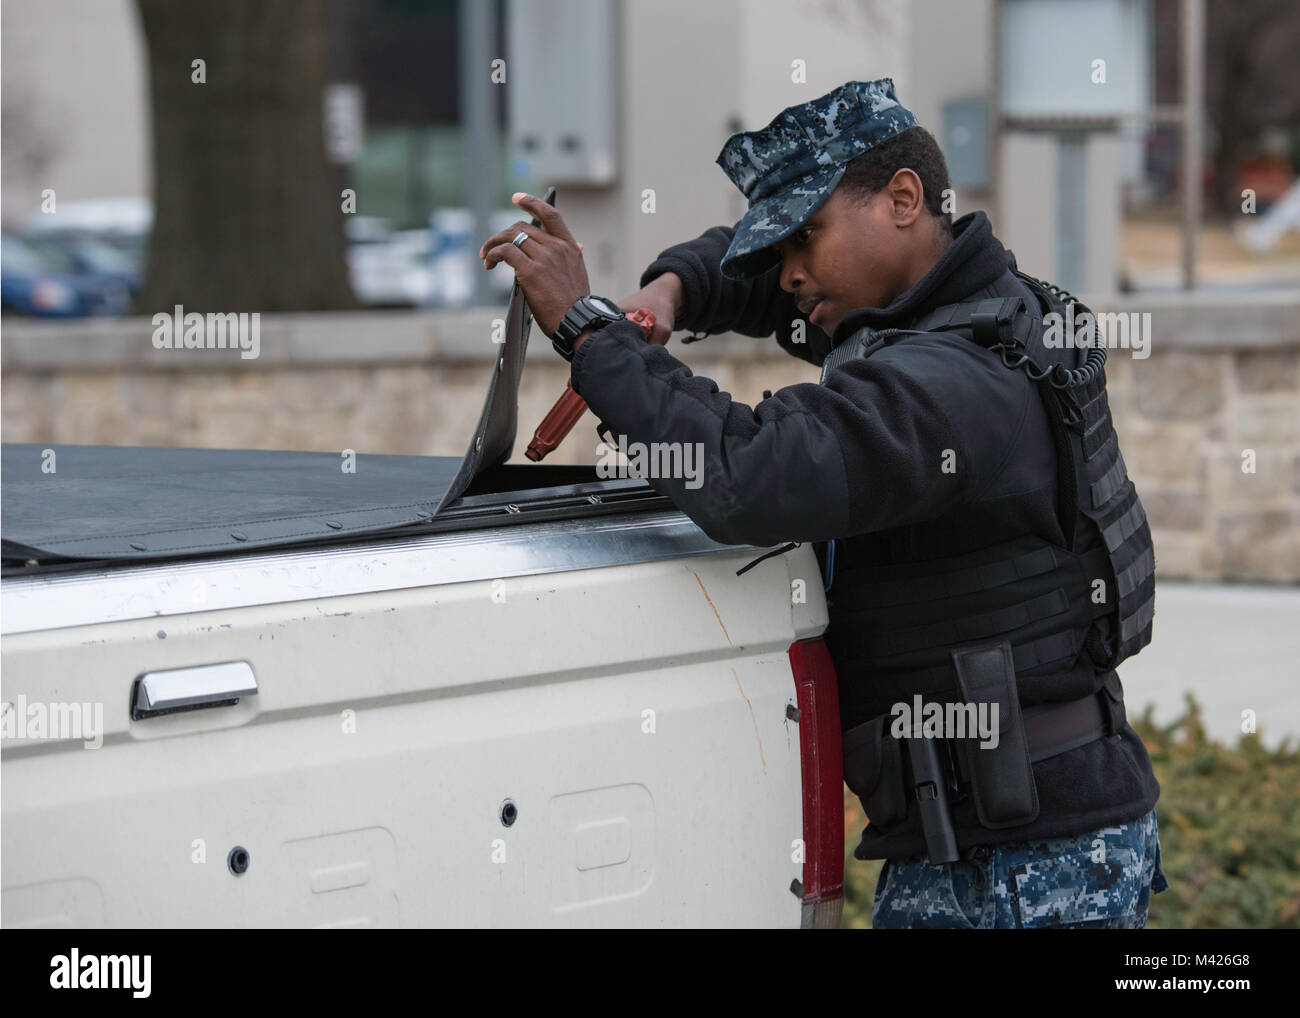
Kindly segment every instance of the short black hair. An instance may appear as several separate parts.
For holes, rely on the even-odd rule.
[[[922,182],[925,207],[951,232],[952,214],[943,210],[944,191],[950,188],[949,176],[945,158],[935,138],[925,128],[918,126],[903,131],[850,161],[838,186],[845,189],[851,199],[861,201],[883,190],[899,169],[906,168],[913,170]]]

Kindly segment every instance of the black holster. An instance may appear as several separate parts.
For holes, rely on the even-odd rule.
[[[870,823],[885,830],[903,821],[913,800],[916,804],[931,863],[955,862],[960,854],[949,806],[949,792],[971,796],[980,825],[992,830],[1028,824],[1038,817],[1039,807],[1025,723],[1020,707],[1010,642],[951,651],[963,703],[997,705],[997,746],[985,747],[975,732],[961,739],[916,737],[899,740],[891,734],[893,714],[883,714],[843,733],[843,765],[845,782],[860,799]]]
[[[889,734],[890,715],[885,714],[853,727],[842,734],[844,782],[860,799],[869,822],[888,829],[905,819],[908,803],[904,791],[903,755],[901,743]]]
[[[885,829],[905,820],[910,802],[916,802],[931,862],[939,864],[955,861],[960,857],[948,800],[949,773],[945,768],[946,747],[942,740],[922,738],[899,740],[891,734],[892,715],[886,714],[851,728],[843,734],[843,762],[845,782],[860,799],[870,823]]]

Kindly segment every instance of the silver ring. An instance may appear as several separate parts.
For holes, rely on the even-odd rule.
[[[517,235],[515,236],[512,242],[516,247],[522,247],[522,243],[529,238],[529,233],[522,231]]]

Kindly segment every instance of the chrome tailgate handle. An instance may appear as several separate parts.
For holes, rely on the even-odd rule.
[[[132,719],[136,720],[184,711],[237,704],[241,696],[254,695],[258,692],[256,680],[250,665],[245,660],[147,673],[137,678],[132,699]]]

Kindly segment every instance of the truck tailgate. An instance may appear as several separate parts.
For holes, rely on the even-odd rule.
[[[89,752],[77,738],[6,738],[4,750],[4,925],[277,926],[800,925],[795,845],[801,837],[800,744],[788,645],[824,631],[826,615],[815,558],[807,545],[735,576],[755,552],[715,545],[680,513],[665,511],[408,537],[328,549],[288,549],[87,574],[36,576],[5,581],[5,698],[28,724],[34,705],[101,705],[103,745]],[[233,662],[248,662],[258,693],[205,709],[132,718],[140,674]],[[228,862],[236,848],[246,851],[247,869],[236,876]],[[811,590],[805,601],[789,596],[797,579]]]

